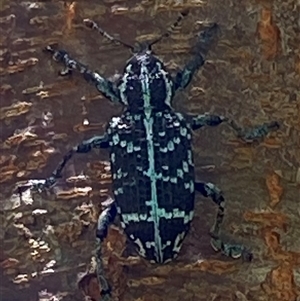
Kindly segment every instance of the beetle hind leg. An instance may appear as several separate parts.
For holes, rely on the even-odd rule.
[[[110,301],[111,299],[110,294],[111,296],[111,288],[106,278],[104,273],[104,269],[102,257],[102,243],[107,236],[108,229],[109,225],[113,222],[116,216],[117,212],[116,206],[113,200],[109,200],[108,204],[104,210],[101,213],[98,218],[96,233],[96,249],[95,253],[96,261],[96,269],[95,273],[98,281],[101,296],[101,300]],[[84,288],[82,279],[78,285],[80,289]],[[86,275],[89,276],[91,275]]]
[[[225,255],[236,259],[237,258],[242,257],[246,261],[252,261],[252,254],[248,251],[246,249],[243,245],[237,244],[226,243],[221,240],[219,236],[220,231],[224,216],[225,199],[222,193],[218,187],[211,183],[195,182],[195,187],[196,191],[200,192],[203,196],[207,197],[211,197],[214,202],[218,205],[218,210],[215,222],[210,233],[211,237],[211,245],[215,251],[221,251]]]
[[[102,300],[109,301],[110,301],[111,289],[111,288],[104,274],[104,270],[102,256],[102,243],[100,239],[97,239],[96,244],[96,262],[97,266],[96,269],[96,273],[101,292]]]
[[[108,230],[109,225],[112,224],[117,214],[117,209],[115,204],[113,200],[101,213],[98,218],[97,228],[96,233],[97,238],[100,239],[101,242],[106,238]]]

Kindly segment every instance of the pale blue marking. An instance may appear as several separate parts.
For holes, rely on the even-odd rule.
[[[141,82],[142,92],[144,104],[144,113],[145,111],[144,125],[146,133],[147,148],[149,165],[148,172],[147,170],[146,175],[150,178],[151,186],[151,198],[148,203],[151,207],[150,216],[151,220],[153,217],[154,234],[155,250],[155,254],[157,262],[162,262],[163,260],[162,243],[160,234],[158,210],[159,210],[157,197],[156,180],[157,176],[155,172],[155,166],[153,138],[153,117],[151,117],[152,110],[150,102],[151,98],[150,93],[149,80],[149,75],[146,66],[142,64],[141,67],[141,74],[143,74],[143,79]]]

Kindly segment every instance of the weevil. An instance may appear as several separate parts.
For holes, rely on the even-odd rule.
[[[216,219],[210,233],[212,246],[215,250],[233,258],[242,257],[250,262],[253,254],[240,244],[233,244],[222,241],[219,236],[224,214],[225,198],[220,189],[212,183],[200,182],[195,179],[195,173],[192,146],[192,133],[205,126],[216,126],[226,122],[237,130],[240,137],[244,135],[253,139],[264,137],[269,131],[278,129],[278,122],[273,122],[257,127],[251,131],[245,132],[226,117],[206,113],[193,116],[175,111],[171,106],[176,91],[187,88],[195,73],[204,65],[208,50],[215,42],[219,34],[219,26],[213,22],[197,35],[196,47],[191,59],[175,76],[171,76],[164,64],[151,50],[151,46],[169,35],[189,12],[183,11],[168,31],[155,40],[135,47],[111,36],[103,30],[93,20],[83,20],[88,27],[97,31],[112,42],[130,49],[134,54],[127,62],[122,76],[114,83],[70,56],[68,52],[48,46],[44,49],[52,54],[54,60],[64,64],[65,68],[59,73],[64,76],[75,71],[79,72],[87,82],[92,83],[105,97],[113,102],[122,104],[125,108],[121,116],[112,118],[103,134],[82,142],[67,153],[57,168],[48,179],[31,183],[37,188],[52,186],[60,176],[66,164],[75,153],[86,153],[95,148],[109,150],[110,156],[114,201],[105,207],[99,217],[97,227],[97,274],[102,290],[103,297],[109,299],[110,289],[104,276],[101,257],[101,244],[106,237],[108,228],[118,214],[120,218],[120,224],[127,236],[135,245],[139,255],[154,263],[166,263],[174,259],[179,254],[183,241],[189,230],[194,214],[195,191],[211,198],[218,208]]]

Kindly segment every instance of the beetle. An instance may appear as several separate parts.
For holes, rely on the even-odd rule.
[[[223,219],[225,199],[220,189],[212,183],[195,181],[195,174],[192,147],[192,132],[205,126],[216,126],[224,122],[233,123],[226,117],[206,113],[194,116],[177,112],[172,108],[171,103],[176,91],[186,88],[199,68],[204,65],[207,52],[217,39],[219,28],[214,22],[197,35],[196,50],[190,61],[173,78],[161,60],[152,53],[151,46],[172,33],[172,29],[176,27],[189,12],[184,10],[169,30],[154,41],[140,45],[138,49],[111,36],[103,30],[93,21],[88,19],[84,20],[87,27],[94,29],[113,42],[128,48],[133,52],[133,56],[127,61],[123,74],[117,82],[113,82],[92,71],[82,63],[72,58],[65,50],[56,50],[50,45],[44,49],[52,54],[54,60],[64,64],[65,68],[59,74],[64,75],[70,74],[75,70],[82,74],[86,81],[93,84],[101,94],[113,102],[123,104],[125,108],[121,116],[112,118],[103,135],[95,136],[83,142],[69,151],[49,178],[35,185],[37,187],[49,187],[55,183],[69,159],[76,153],[86,153],[96,148],[109,150],[111,167],[114,201],[105,207],[99,216],[96,233],[98,244],[97,272],[103,296],[109,298],[110,289],[103,273],[101,257],[101,244],[107,235],[108,226],[112,223],[118,213],[120,217],[120,224],[129,239],[136,245],[139,255],[154,263],[166,263],[174,259],[179,254],[183,241],[189,230],[194,214],[195,191],[200,192],[203,196],[211,198],[218,207],[216,219],[211,231],[211,245],[215,250],[233,258],[242,257],[250,262],[253,256],[243,245],[224,242],[218,237]],[[265,136],[269,131],[279,128],[277,121],[257,127],[246,134],[248,138],[257,138]],[[244,132],[235,125],[235,128],[242,137]]]

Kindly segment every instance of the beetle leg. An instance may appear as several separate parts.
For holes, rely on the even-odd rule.
[[[90,151],[94,148],[108,148],[109,146],[109,140],[108,135],[104,134],[106,135],[100,136],[95,136],[90,139],[83,141],[82,143],[75,147],[66,154],[61,161],[56,169],[52,174],[51,178],[57,178],[61,177],[61,175],[62,171],[66,164],[72,157],[74,153],[86,153]]]
[[[70,150],[64,157],[57,168],[52,174],[51,176],[46,179],[36,179],[27,181],[26,183],[17,187],[17,189],[20,199],[22,199],[22,195],[26,190],[31,189],[29,190],[34,191],[41,192],[44,188],[49,188],[55,184],[57,179],[61,177],[61,173],[66,164],[71,158],[73,156],[74,150]]]
[[[188,62],[184,68],[178,72],[173,80],[174,81],[174,85],[175,91],[179,89],[183,89],[186,88],[191,81],[195,73],[199,68],[203,66],[205,61],[201,54],[197,54],[192,60]]]
[[[82,142],[82,143],[77,146],[73,148],[73,152],[80,153],[86,153],[90,151],[94,148],[108,148],[109,146],[109,138],[107,134],[103,134],[105,135],[98,136],[94,136],[91,138]]]
[[[97,238],[96,241],[96,253],[95,251],[96,257],[96,263],[97,267],[96,268],[96,272],[98,283],[99,284],[102,298],[101,300],[110,301],[111,299],[110,297],[111,293],[111,289],[109,284],[105,276],[104,271],[102,256],[102,244],[101,239]]]
[[[237,136],[241,139],[247,143],[252,143],[253,141],[257,141],[261,140],[266,136],[272,131],[274,131],[278,130],[280,126],[278,122],[274,121],[253,127],[254,128],[246,128],[244,129],[240,127],[232,120],[228,122],[231,127],[237,132]]]
[[[96,86],[97,90],[102,93],[102,94],[113,102],[121,102],[119,92],[117,88],[114,83],[106,79],[96,72],[91,71],[87,66],[76,60],[70,57],[70,55],[64,50],[55,50],[50,46],[46,46],[45,50],[53,54],[53,59],[58,62],[63,63],[65,67],[62,71],[59,72],[60,75],[63,76],[71,74],[73,70],[76,70],[83,75],[84,79],[88,82]]]
[[[106,238],[109,225],[112,224],[117,214],[117,209],[115,203],[116,202],[113,202],[110,204],[103,210],[99,216],[97,225],[96,236],[102,241]]]
[[[199,192],[206,197],[211,197],[214,202],[218,205],[218,210],[215,223],[212,229],[210,234],[212,238],[210,243],[215,251],[221,251],[224,255],[229,256],[233,258],[238,258],[242,256],[244,260],[251,261],[252,259],[252,254],[248,251],[246,249],[243,245],[237,244],[232,244],[223,242],[219,237],[220,230],[223,220],[224,216],[224,212],[225,200],[223,195],[219,188],[217,188],[214,184],[210,183],[199,182],[195,182],[195,190]]]
[[[102,256],[102,241],[106,238],[109,225],[113,222],[117,214],[116,204],[113,202],[103,210],[99,216],[97,225],[96,234],[96,261],[97,265],[96,272],[99,285],[101,290],[102,300],[110,300],[111,289],[106,278],[104,274],[104,270]]]
[[[237,125],[236,122],[224,116],[213,115],[206,113],[201,115],[191,116],[187,115],[186,118],[187,122],[191,125],[192,130],[196,130],[204,126],[217,126],[223,122],[227,122],[237,133],[237,137],[241,139],[247,143],[251,143],[255,141],[260,141],[272,131],[278,130],[280,126],[278,122],[274,121],[253,127],[254,128],[242,128]]]
[[[30,181],[31,187],[31,189],[34,189],[38,191],[42,190],[44,188],[48,188],[55,184],[57,179],[61,177],[61,174],[65,166],[69,160],[73,157],[74,153],[85,153],[89,152],[93,148],[108,148],[109,146],[109,139],[107,134],[106,134],[102,136],[95,136],[90,139],[84,141],[80,144],[69,151],[63,158],[56,169],[54,171],[50,177],[45,180],[38,180]],[[22,191],[22,187],[23,186],[19,187],[19,192],[21,193]]]
[[[220,231],[220,227],[223,221],[224,213],[225,200],[222,193],[218,187],[211,183],[197,182],[195,182],[195,190],[201,193],[203,196],[207,197],[211,197],[214,203],[218,204],[218,210],[215,225],[213,226],[212,235],[217,236],[218,236]]]
[[[109,201],[106,201],[105,208],[98,217],[98,221],[96,231],[96,248],[95,252],[96,266],[92,271],[84,273],[79,277],[77,285],[79,289],[83,291],[85,295],[90,297],[93,300],[99,300],[101,294],[101,300],[110,301],[111,288],[104,274],[103,262],[102,257],[102,243],[106,237],[109,225],[113,222],[115,217],[116,217],[117,211],[115,203],[111,198]],[[90,289],[89,287],[92,286],[91,281],[94,281],[95,277],[99,286],[99,290]]]
[[[204,126],[216,126],[224,122],[228,121],[228,118],[227,118],[223,116],[214,115],[208,113],[202,114],[194,116],[188,116],[190,115],[184,116],[191,127],[192,130],[196,130]]]
[[[174,81],[175,90],[182,89],[186,88],[186,87],[191,81],[195,73],[198,69],[204,65],[205,61],[205,57],[211,45],[211,42],[214,41],[219,27],[215,22],[204,30],[198,35],[198,41],[195,50],[196,53],[191,60],[187,63],[185,67],[176,74]]]

